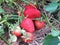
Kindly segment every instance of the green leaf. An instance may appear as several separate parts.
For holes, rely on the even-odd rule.
[[[10,2],[14,2],[14,0],[9,0]]]
[[[0,35],[4,34],[4,31],[3,26],[0,26]]]
[[[0,22],[2,18],[1,17],[0,15]]]
[[[59,0],[51,0],[51,2],[59,2]]]
[[[57,9],[58,5],[59,4],[55,2],[51,2],[53,3],[49,3],[46,7],[45,5],[44,10],[45,10],[51,13],[55,11]]]
[[[58,3],[59,5],[59,9],[60,7],[60,3]]]
[[[16,42],[17,41],[17,37],[14,35],[9,34],[11,35],[9,35],[10,37],[11,42]]]
[[[17,15],[12,14],[8,16],[8,19],[13,19],[17,20],[18,19],[18,15]]]
[[[8,3],[13,3],[15,1],[13,0],[4,0]]]
[[[54,37],[50,35],[46,36],[43,42],[43,45],[58,45],[60,42],[58,38],[59,37]]]
[[[31,0],[21,0],[24,2],[28,4],[29,4]]]
[[[58,17],[59,22],[60,20],[60,10],[57,15]]]
[[[4,0],[0,0],[0,4],[4,2]]]
[[[52,29],[51,31],[51,35],[55,37],[58,36],[59,36],[60,32],[59,30],[56,30]]]
[[[0,5],[0,13],[3,13],[4,11],[3,7],[2,9]]]
[[[19,16],[19,20],[20,22],[25,18],[23,16]]]

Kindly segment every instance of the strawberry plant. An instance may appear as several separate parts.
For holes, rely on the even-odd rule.
[[[38,43],[41,41],[42,43],[42,45],[60,45],[60,29],[57,28],[58,27],[60,28],[59,26],[56,25],[60,25],[60,21],[59,23],[60,19],[60,0],[52,0],[54,1],[50,0],[0,0],[0,38],[5,42],[6,42],[7,45],[14,45],[10,43],[18,42],[17,41],[18,39],[22,39],[18,41],[23,42],[24,42],[30,45],[31,41],[33,44],[34,40],[37,44],[37,45],[41,45]],[[40,39],[40,38],[42,35],[43,39],[42,42]],[[4,38],[4,35],[6,37],[7,35],[8,39]],[[51,30],[47,29],[43,29],[49,27],[50,29]],[[38,40],[39,38],[39,42],[35,40],[37,39]],[[47,32],[45,31],[50,30]],[[37,35],[38,33],[39,35],[40,36]],[[35,38],[36,36],[36,39]]]

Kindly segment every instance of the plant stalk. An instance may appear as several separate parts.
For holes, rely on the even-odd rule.
[[[42,14],[42,15],[45,19],[45,20],[52,29],[57,30],[59,30],[55,28],[49,21],[48,17],[46,15]]]
[[[36,0],[36,6],[38,9],[38,0]]]
[[[7,21],[8,20],[4,20],[0,22],[0,24],[1,24]]]
[[[11,45],[1,34],[0,37],[7,45]]]

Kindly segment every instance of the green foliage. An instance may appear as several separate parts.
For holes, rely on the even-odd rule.
[[[58,15],[59,18],[60,16],[60,2],[59,5],[58,11],[59,9],[59,11],[57,15]]]
[[[10,2],[14,2],[14,0],[9,0]]]
[[[60,0],[51,0],[51,2],[58,2]]]
[[[3,15],[3,19],[0,21],[1,24],[4,24],[5,23],[6,25],[8,25],[8,28],[11,26],[12,29],[14,28],[15,29],[17,24],[18,25],[18,23],[19,23],[20,26],[21,21],[24,19],[24,16],[22,15],[22,16],[14,15],[14,14],[8,14],[7,15],[5,14]],[[51,35],[49,35],[45,37],[44,42],[43,42],[43,45],[57,45],[60,44],[60,41],[59,38],[57,37],[58,36],[60,35],[60,31],[53,29],[51,30]],[[51,3],[48,4],[47,6],[44,7],[44,10],[45,10],[51,13],[55,12],[57,10],[58,6],[59,6],[60,9],[60,3],[58,3],[59,0],[51,0]],[[5,0],[6,1],[6,3],[8,5],[9,8],[18,10],[19,9],[19,6],[21,6],[14,2],[14,0]],[[15,35],[9,34],[11,42],[16,42],[17,41],[17,37]],[[2,26],[0,26],[0,35],[4,34],[4,30]],[[31,2],[31,0],[22,0],[22,2],[24,2],[28,4]],[[2,13],[3,14],[4,13],[4,9],[0,6],[0,13]],[[13,22],[9,20],[12,20],[15,21],[16,23],[13,24],[11,24],[8,21]],[[60,11],[58,12],[58,16],[60,20]],[[4,0],[0,0],[0,4],[4,2]],[[21,12],[24,9],[20,7]],[[44,0],[43,0],[43,6],[44,6]],[[22,30],[24,32],[25,30]],[[46,20],[48,20],[48,18]],[[48,23],[50,23],[47,21]],[[14,24],[16,24],[15,26]],[[18,20],[16,21],[16,20]],[[19,22],[17,23],[17,22]],[[36,0],[37,1],[37,0]],[[37,2],[38,3],[38,2]],[[16,6],[16,7],[15,7]],[[45,17],[46,18],[46,17]],[[2,23],[1,22],[2,22]],[[8,29],[9,30],[9,29]],[[25,35],[25,34],[24,35]]]
[[[0,5],[0,13],[3,13],[4,11],[4,10]]]
[[[60,7],[60,2],[59,4],[59,9]]]
[[[50,35],[49,35],[47,36],[46,36],[43,42],[43,45],[58,45],[60,43],[60,39],[59,41],[58,37],[54,37]]]
[[[4,31],[3,26],[0,26],[0,35],[4,34]]]
[[[48,5],[44,7],[44,11],[45,10],[51,13],[56,11],[57,7],[58,7],[58,3],[54,2],[50,3]]]
[[[4,0],[0,0],[0,4],[4,2]]]
[[[22,0],[22,2],[24,2],[28,4],[30,3],[30,0]]]
[[[15,19],[13,20],[17,21],[21,22],[24,18],[24,16],[20,16],[12,14],[10,15],[8,15],[8,20],[10,20]]]
[[[13,0],[5,0],[8,4],[9,2],[12,3],[15,1]]]
[[[8,14],[8,19],[13,19],[17,20],[18,19],[18,15],[10,14],[9,16]]]
[[[9,37],[10,35],[10,41],[12,42],[16,42],[17,41],[17,37],[15,35],[11,35],[10,33]]]
[[[36,3],[37,0],[33,1],[29,0],[23,0],[21,1],[27,3],[25,4],[30,4],[31,1],[33,4],[37,4]]]
[[[57,15],[58,17],[59,22],[60,20],[60,10]]]
[[[23,16],[19,16],[19,20],[20,22],[25,18]]]
[[[59,30],[56,30],[52,29],[51,31],[51,35],[55,37],[58,36],[59,36],[60,32]]]

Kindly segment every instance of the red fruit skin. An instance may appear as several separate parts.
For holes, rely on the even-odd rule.
[[[33,40],[26,40],[26,43],[29,43]]]
[[[32,33],[27,32],[27,35],[28,33],[29,37],[26,37],[30,39],[25,39],[25,37],[23,37],[25,36],[21,37],[24,42],[29,43],[33,40],[33,36],[34,37]]]
[[[19,30],[14,30],[12,33],[12,34],[17,36],[17,37],[21,36],[21,34]]]
[[[38,9],[34,6],[36,5],[27,5],[26,4],[25,9]]]
[[[41,21],[35,20],[35,26],[37,30],[38,28],[38,30],[44,27],[44,21]]]
[[[33,21],[31,19],[27,18],[23,20],[22,19],[21,27],[23,28],[28,32],[34,33],[33,32],[35,31]]]
[[[35,9],[26,9],[28,10],[24,10],[24,16],[32,19],[33,18],[37,18],[41,17],[41,14],[39,10]]]

